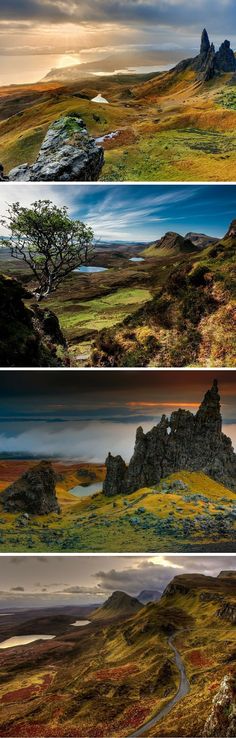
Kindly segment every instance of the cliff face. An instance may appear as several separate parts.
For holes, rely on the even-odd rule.
[[[107,472],[103,490],[106,495],[112,495],[123,492],[125,494],[130,493],[142,487],[158,484],[161,479],[179,470],[201,471],[231,489],[236,491],[236,456],[233,449],[231,440],[222,433],[222,420],[220,410],[220,399],[216,380],[211,389],[207,391],[196,415],[188,411],[180,409],[172,414],[169,420],[164,414],[159,424],[155,426],[146,435],[140,426],[137,431],[134,452],[127,469],[121,457],[114,457],[109,453],[106,462]]]
[[[58,320],[55,314],[47,309],[43,311],[38,305],[34,305],[29,308],[25,306],[24,300],[31,296],[18,281],[0,274],[0,366],[5,367],[54,367],[67,366],[69,362],[66,352],[66,343],[60,328]]]

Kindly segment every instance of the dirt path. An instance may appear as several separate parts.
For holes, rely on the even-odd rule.
[[[178,689],[174,697],[154,716],[151,720],[147,722],[128,737],[131,738],[137,738],[142,735],[146,734],[149,729],[153,727],[170,712],[173,707],[182,699],[189,693],[190,687],[183,662],[180,655],[175,646],[173,642],[174,636],[168,639],[168,643],[172,649],[174,653],[175,659],[175,663],[179,671],[180,676],[180,680]]]

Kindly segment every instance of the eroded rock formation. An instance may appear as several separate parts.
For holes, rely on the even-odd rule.
[[[200,53],[195,58],[184,60],[176,66],[176,71],[182,71],[187,68],[194,69],[198,74],[199,81],[208,81],[214,77],[221,74],[235,72],[236,70],[236,61],[233,50],[230,47],[230,42],[226,39],[222,44],[217,52],[213,43],[210,43],[209,37],[206,29],[204,29],[201,36]]]
[[[44,515],[53,512],[59,512],[60,510],[55,490],[56,478],[51,462],[46,461],[41,461],[28,471],[24,473],[21,477],[8,487],[6,488],[1,496],[1,501],[5,511],[14,513],[21,512],[36,515]]]
[[[120,456],[115,457],[109,454],[106,460],[106,478],[104,482],[103,490],[106,495],[110,496],[120,493],[128,494],[142,487],[158,484],[161,479],[179,470],[201,471],[231,489],[236,491],[236,455],[233,449],[231,439],[222,433],[222,422],[217,381],[215,380],[211,389],[207,391],[196,415],[188,411],[181,409],[172,413],[170,419],[163,415],[160,422],[145,435],[141,426],[137,429],[134,453],[129,464],[125,469],[125,463]]]
[[[49,128],[42,144],[37,158],[34,164],[30,165],[27,162],[16,167],[9,172],[9,180],[32,181],[97,181],[104,162],[104,157],[103,148],[97,145],[94,139],[90,137],[83,121],[78,113],[71,113],[55,121]]]
[[[66,342],[60,328],[58,320],[55,314],[47,309],[42,310],[37,304],[26,307],[24,300],[31,297],[30,293],[16,280],[4,275],[0,275],[0,366],[5,367],[50,367],[68,366],[69,362],[66,350]]]
[[[205,724],[203,734],[205,738],[217,737],[226,738],[233,738],[236,734],[236,686],[235,677],[229,673],[223,679],[220,685],[219,690],[215,696],[212,703],[212,709],[210,715]]]

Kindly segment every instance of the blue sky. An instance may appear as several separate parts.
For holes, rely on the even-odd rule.
[[[79,218],[88,224],[93,228],[96,239],[108,241],[141,241],[148,242],[159,238],[167,231],[172,230],[184,235],[189,231],[196,231],[219,237],[224,235],[231,220],[236,217],[236,185],[111,185],[107,184],[71,185],[33,185],[21,184],[20,190],[17,184],[0,185],[0,215],[5,214],[9,203],[19,200],[22,205],[29,205],[34,201],[40,199],[49,199],[59,205],[67,205],[72,218]]]

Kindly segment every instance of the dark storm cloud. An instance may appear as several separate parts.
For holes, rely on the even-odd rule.
[[[107,571],[101,570],[94,574],[95,579],[97,579],[101,588],[106,591],[111,592],[115,590],[121,590],[133,595],[137,595],[143,589],[153,589],[163,591],[169,582],[176,576],[188,573],[198,573],[210,576],[217,576],[221,570],[236,570],[236,560],[234,556],[221,557],[206,556],[200,557],[165,555],[165,566],[161,563],[154,563],[154,560],[143,560],[139,562],[137,568],[131,563],[130,567],[126,566],[123,570],[112,569]]]
[[[0,396],[2,400],[19,398],[24,405],[24,398],[38,397],[42,409],[42,395],[53,400],[57,395],[57,401],[63,410],[65,399],[72,396],[75,401],[91,397],[91,393],[101,399],[101,402],[108,393],[127,393],[131,400],[135,392],[143,393],[150,390],[154,397],[158,388],[165,390],[168,388],[168,395],[174,396],[175,388],[181,391],[204,392],[206,387],[210,386],[216,376],[220,384],[229,390],[235,391],[235,372],[222,370],[198,371],[170,371],[160,370],[157,375],[156,370],[144,371],[131,370],[123,372],[117,370],[109,371],[100,370],[82,370],[78,373],[70,370],[66,372],[53,371],[49,372],[35,371],[23,371],[15,370],[14,372],[2,371],[1,376]],[[51,405],[51,415],[55,412],[55,405]]]
[[[220,0],[200,0],[196,3],[191,3],[187,0],[180,0],[174,3],[170,0],[130,0],[63,0],[21,0],[2,0],[1,7],[1,19],[12,21],[26,20],[31,21],[59,23],[70,22],[75,23],[106,23],[143,25],[151,29],[153,24],[183,27],[188,26],[201,26],[209,22],[211,30],[221,30],[223,21],[223,27],[231,31],[231,24],[235,24],[235,0],[228,1],[227,5]]]

